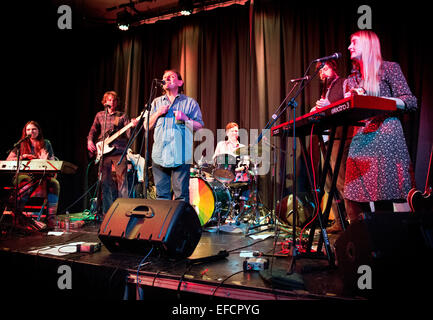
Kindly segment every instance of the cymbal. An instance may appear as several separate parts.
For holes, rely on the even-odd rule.
[[[254,144],[256,145],[252,145],[241,147],[235,150],[234,153],[237,155],[257,155],[262,152],[262,145]]]

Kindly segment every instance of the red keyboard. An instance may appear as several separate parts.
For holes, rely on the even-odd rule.
[[[314,124],[318,130],[323,130],[329,128],[334,125],[338,126],[346,124],[352,124],[382,114],[393,112],[397,110],[395,100],[372,96],[367,96],[357,95],[342,99],[325,107],[296,118],[296,135],[308,135],[312,125]],[[271,132],[272,136],[280,136],[284,134],[291,135],[293,126],[293,120],[271,128]]]

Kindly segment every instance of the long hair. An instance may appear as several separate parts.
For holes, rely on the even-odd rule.
[[[39,124],[35,121],[30,121],[25,124],[25,125],[22,130],[22,134],[21,138],[23,139],[27,136],[26,131],[27,126],[31,124],[38,128],[38,136],[36,137],[36,141],[35,148],[34,152],[36,156],[40,156],[41,150],[45,148],[45,141],[43,135],[42,130]],[[31,154],[31,144],[29,139],[25,139],[21,144],[21,151],[20,149],[21,154]]]
[[[378,37],[373,31],[365,30],[360,30],[353,34],[352,34],[351,38],[357,35],[360,39],[360,45],[362,53],[361,59],[362,61],[362,70],[360,70],[362,75],[362,86],[366,91],[368,95],[379,96],[380,92],[380,88],[379,86],[380,80],[380,76],[379,71],[383,61],[382,59],[380,42]],[[358,62],[354,62],[354,66],[360,69]]]

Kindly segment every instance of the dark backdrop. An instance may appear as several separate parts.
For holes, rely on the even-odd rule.
[[[90,172],[89,185],[94,184],[94,168],[89,163],[86,150],[86,137],[94,116],[101,109],[100,100],[106,90],[115,90],[120,94],[121,104],[130,116],[137,116],[149,99],[151,80],[162,76],[163,71],[168,68],[178,68],[184,77],[186,94],[196,98],[202,109],[205,126],[214,132],[230,121],[237,121],[242,129],[263,129],[290,89],[289,80],[302,76],[312,59],[338,52],[343,54],[339,67],[341,75],[347,75],[350,70],[350,62],[347,48],[350,34],[357,30],[358,6],[365,4],[371,5],[373,17],[373,29],[380,37],[384,59],[399,62],[413,92],[418,98],[419,111],[404,116],[403,122],[410,154],[415,164],[417,185],[423,189],[433,132],[431,124],[433,110],[431,49],[429,13],[424,2],[401,5],[365,2],[326,4],[308,2],[295,4],[291,1],[255,0],[253,6],[235,6],[139,27],[126,33],[118,31],[111,25],[99,25],[83,22],[79,6],[73,8],[73,30],[58,30],[57,25],[57,4],[22,2],[4,10],[2,46],[3,104],[4,111],[0,151],[4,160],[11,145],[19,139],[23,125],[30,120],[37,120],[42,126],[44,135],[52,142],[57,157],[80,166],[77,175],[60,177],[62,185],[60,211],[65,209],[87,190],[86,171]],[[297,115],[305,114],[319,97],[319,84],[316,78],[298,99]],[[270,175],[262,179],[261,192],[264,202],[269,203]],[[81,210],[87,205],[80,202],[69,211]],[[142,140],[141,135],[134,148],[139,151]],[[284,114],[277,124],[288,119],[290,115]],[[287,171],[291,171],[291,157],[287,161]],[[280,147],[281,143],[277,137],[273,142]],[[291,141],[287,142],[286,148],[291,151]]]

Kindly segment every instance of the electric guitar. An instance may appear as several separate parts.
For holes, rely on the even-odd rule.
[[[409,192],[407,197],[407,201],[410,207],[412,212],[429,212],[433,213],[433,172],[432,168],[433,154],[433,145],[432,147],[427,176],[426,182],[425,189],[424,193],[423,193],[415,188],[412,188]]]
[[[108,153],[112,151],[114,148],[111,144],[113,142],[119,137],[126,131],[134,125],[131,121],[130,123],[125,126],[121,129],[109,137],[96,143],[96,153],[95,164],[97,164],[100,160],[102,156],[103,155]],[[147,115],[147,110],[145,113],[143,112],[135,119],[139,121],[144,114],[145,118]]]

